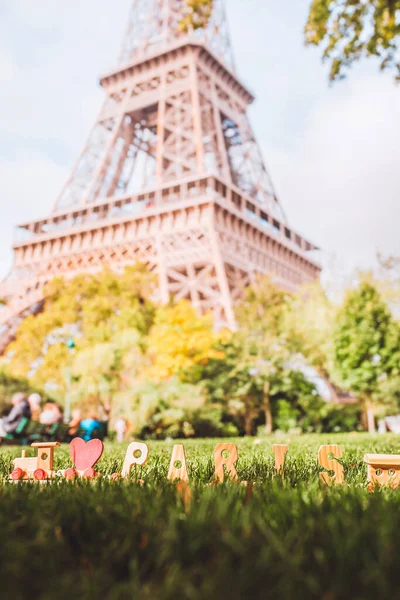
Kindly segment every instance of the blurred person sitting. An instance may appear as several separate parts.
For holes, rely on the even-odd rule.
[[[57,423],[61,423],[63,419],[63,415],[60,407],[57,403],[53,402],[47,402],[44,407],[42,412],[39,418],[40,423],[44,425],[53,425]]]
[[[125,434],[127,430],[127,423],[126,421],[122,416],[118,417],[116,421],[115,420],[114,428],[116,432],[117,441],[119,442],[123,442],[125,437]]]
[[[41,396],[37,393],[33,393],[29,395],[28,400],[30,406],[31,412],[31,419],[34,421],[39,421],[41,409]]]
[[[31,410],[30,405],[26,396],[24,393],[17,393],[13,395],[11,403],[12,407],[9,414],[0,419],[0,437],[5,437],[5,435],[14,433],[23,419],[31,419]]]
[[[11,403],[10,405],[5,406],[2,410],[0,418],[1,419],[9,415],[13,407]]]
[[[100,421],[96,414],[91,413],[88,418],[83,419],[80,423],[79,427],[82,432],[81,436],[84,440],[88,441],[93,438],[94,433],[100,431],[101,425]]]
[[[71,420],[68,425],[69,425],[68,434],[72,436],[76,435],[77,432],[79,428],[81,420],[81,413],[80,409],[76,409],[72,410],[72,416]]]

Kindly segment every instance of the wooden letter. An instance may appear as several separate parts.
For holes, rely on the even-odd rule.
[[[275,444],[272,446],[272,450],[275,456],[275,469],[277,473],[282,475],[283,479],[283,472],[285,461],[285,456],[288,451],[288,445],[279,444]]]
[[[340,447],[336,445],[325,445],[320,447],[318,454],[318,459],[321,466],[327,470],[335,471],[333,476],[326,472],[321,472],[320,475],[321,481],[327,484],[334,483],[332,484],[343,485],[344,483],[344,470],[342,465],[337,460],[328,458],[330,454],[337,458],[342,458],[342,451]]]
[[[238,481],[238,476],[235,465],[238,459],[238,451],[236,446],[231,443],[221,443],[216,446],[214,451],[215,469],[215,481],[224,482],[224,465],[226,465],[229,478],[233,481]],[[227,453],[226,457],[223,455]]]
[[[179,481],[176,485],[176,489],[178,494],[181,498],[182,500],[185,512],[187,513],[190,507],[192,498],[192,493],[190,487],[188,483],[184,481]]]
[[[183,445],[174,445],[170,465],[168,475],[168,479],[172,481],[181,480],[179,481],[188,482],[189,480],[186,463],[186,457],[184,447]],[[180,462],[180,466],[176,464]]]
[[[128,447],[125,456],[122,472],[122,477],[128,477],[131,471],[133,465],[137,465],[142,466],[147,462],[149,451],[147,444],[143,443],[136,442],[132,442]]]
[[[370,489],[376,485],[380,486],[384,485],[388,485],[392,487],[396,487],[400,485],[400,455],[368,454],[364,455],[364,461],[368,466],[368,481]]]

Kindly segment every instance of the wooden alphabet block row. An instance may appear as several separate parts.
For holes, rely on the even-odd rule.
[[[75,467],[54,473],[54,449],[61,444],[57,442],[35,443],[31,445],[39,451],[37,457],[27,457],[25,449],[20,457],[13,461],[14,469],[10,476],[10,481],[47,481],[59,475],[71,480],[78,476],[91,479],[101,475],[93,469],[103,454],[104,446],[100,440],[85,441],[76,437],[70,444],[70,455]],[[400,484],[400,455],[367,454],[363,457],[367,467],[369,488],[385,485],[397,488]],[[318,452],[318,462],[323,469],[320,473],[320,481],[327,485],[344,485],[345,481],[342,462],[343,454],[339,445],[322,445]],[[238,457],[238,448],[233,443],[218,443],[214,450],[214,483],[223,483],[226,479],[238,483],[239,477],[236,468]],[[173,448],[167,478],[172,482],[179,484],[177,488],[183,499],[186,506],[190,501],[190,491],[187,486],[189,479],[185,449],[182,444],[176,444]],[[146,465],[149,455],[149,446],[141,442],[132,442],[127,449],[121,473],[115,473],[111,476],[112,480],[129,477],[133,467]],[[283,479],[286,454],[289,449],[288,445],[274,444],[272,450],[275,456],[275,473]],[[241,482],[253,488],[254,482]],[[137,483],[145,483],[141,479]]]
[[[393,487],[400,485],[400,455],[387,455],[365,454],[364,461],[368,466],[368,483],[372,486],[389,485]],[[320,474],[320,481],[327,485],[345,485],[344,470],[341,462],[343,455],[340,445],[322,445],[318,452],[318,461],[323,470]],[[236,467],[238,459],[238,449],[233,443],[219,443],[214,450],[214,462],[215,466],[214,483],[222,483],[226,478],[237,483],[239,479]],[[174,445],[167,478],[171,481],[188,485],[189,479],[185,449],[183,445]],[[127,477],[134,465],[144,466],[148,458],[149,449],[146,443],[133,442],[127,449],[122,473],[122,477]],[[283,444],[273,444],[272,449],[275,456],[275,471],[283,480],[286,455],[290,446]],[[179,489],[186,494],[186,503],[188,497],[187,486],[182,485]],[[250,485],[249,495],[250,497],[254,482],[241,482]]]

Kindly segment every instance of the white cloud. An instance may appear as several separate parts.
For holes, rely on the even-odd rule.
[[[12,82],[15,77],[16,73],[16,66],[11,58],[4,53],[0,53],[0,86],[5,86]]]
[[[49,212],[62,185],[67,176],[67,171],[50,160],[40,155],[19,156],[14,160],[6,160],[0,161],[0,238],[1,242],[0,265],[0,273],[5,274],[11,266],[12,256],[11,248],[14,236],[15,226],[19,223],[44,216]]]
[[[298,136],[291,146],[279,148],[264,145],[285,208],[292,224],[312,237],[321,247],[342,257],[352,269],[357,265],[365,268],[371,265],[378,249],[385,253],[400,253],[400,238],[398,232],[398,219],[400,204],[400,170],[398,164],[398,132],[400,128],[399,90],[389,78],[379,74],[355,79],[350,83],[342,84],[324,96],[319,105],[309,116],[302,137]]]

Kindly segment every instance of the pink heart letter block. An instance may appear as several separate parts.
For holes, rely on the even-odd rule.
[[[87,442],[80,438],[74,438],[69,445],[70,455],[78,471],[83,471],[93,467],[101,457],[104,449],[103,441],[97,439],[93,439]]]

